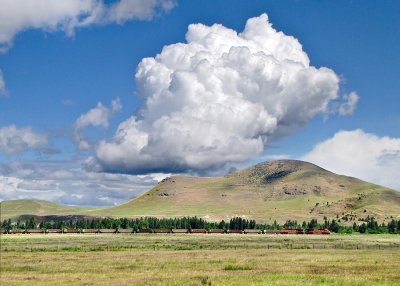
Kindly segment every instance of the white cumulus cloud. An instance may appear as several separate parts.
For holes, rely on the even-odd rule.
[[[107,128],[109,125],[109,118],[113,113],[120,112],[122,108],[122,105],[119,98],[113,100],[110,108],[106,107],[100,102],[98,102],[97,106],[91,109],[87,112],[83,114],[76,120],[74,130],[74,138],[78,145],[78,148],[82,150],[90,148],[90,143],[82,135],[82,130],[90,126]]]
[[[130,20],[151,20],[158,11],[166,11],[172,8],[175,4],[175,0],[120,0],[107,4],[101,0],[70,0],[66,1],[48,0],[0,0],[0,51],[6,51],[11,45],[16,34],[28,29],[41,29],[47,31],[65,30],[68,34],[73,34],[75,28],[88,26],[96,24],[123,23]]]
[[[302,157],[303,160],[311,162],[336,173],[352,176],[371,182],[383,185],[400,191],[400,182],[398,179],[400,176],[400,138],[383,137],[379,137],[373,134],[364,132],[363,130],[358,129],[353,131],[342,131],[338,132],[331,138],[315,146],[313,150]]]
[[[268,141],[286,135],[303,126],[312,118],[318,114],[328,112],[329,103],[338,98],[339,78],[331,69],[323,67],[319,68],[311,66],[309,59],[298,40],[274,29],[268,19],[267,14],[247,20],[244,31],[240,33],[218,24],[208,26],[201,24],[191,24],[186,35],[186,43],[177,43],[164,47],[159,55],[143,59],[138,66],[135,76],[138,96],[142,98],[144,103],[140,110],[130,118],[120,124],[112,141],[100,142],[93,157],[87,159],[87,168],[96,170],[132,173],[192,171],[196,172],[209,171],[225,167],[232,163],[244,162],[262,153]]]
[[[14,125],[8,125],[0,128],[0,151],[8,155],[12,155],[34,149],[40,149],[46,146],[48,142],[46,135],[37,133],[33,131],[31,127],[18,128]]]
[[[82,114],[77,120],[75,125],[78,130],[82,129],[89,126],[104,127],[104,128],[108,127],[109,123],[108,118],[109,120],[110,111],[107,107],[103,106],[103,104],[99,102],[96,107],[91,109],[86,113]]]

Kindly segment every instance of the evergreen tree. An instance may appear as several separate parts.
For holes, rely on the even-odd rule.
[[[329,227],[329,229],[330,231],[338,233],[340,229],[340,225],[333,219],[330,224]]]
[[[312,219],[308,224],[308,228],[311,229],[315,229],[319,227],[318,224],[317,219]]]

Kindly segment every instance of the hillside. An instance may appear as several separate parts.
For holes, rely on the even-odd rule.
[[[176,176],[165,179],[150,190],[138,197],[124,204],[115,207],[100,209],[93,209],[70,207],[44,201],[10,201],[1,203],[1,211],[2,219],[26,214],[37,215],[78,215],[124,217],[147,216],[167,217],[184,216],[196,216],[211,220],[229,219],[235,216],[240,216],[255,219],[259,222],[271,223],[275,220],[281,223],[289,219],[295,219],[299,221],[308,220],[315,218],[322,220],[324,216],[331,218],[340,218],[342,222],[350,224],[369,215],[376,217],[379,221],[387,221],[392,217],[400,219],[400,193],[384,187],[372,184],[350,177],[338,175],[306,162],[289,160],[262,163],[247,169],[229,174],[223,177],[213,177],[209,178],[201,177]]]
[[[41,200],[13,200],[11,201],[5,201],[0,203],[1,217],[1,221],[5,220],[3,219],[14,218],[23,215],[45,216],[52,215],[77,215],[84,214],[87,212],[93,211],[95,209],[66,206],[52,202]]]
[[[176,176],[165,179],[153,188],[139,197],[121,205],[103,210],[102,215],[119,216],[197,216],[212,219],[228,219],[233,216],[244,216],[262,222],[283,222],[287,219],[296,219],[300,221],[313,218],[321,219],[325,216],[329,218],[347,217],[349,223],[369,215],[373,215],[383,221],[392,217],[400,218],[400,193],[381,186],[372,184],[350,177],[337,175],[307,162],[287,160],[262,163],[250,168],[221,177],[209,178]]]

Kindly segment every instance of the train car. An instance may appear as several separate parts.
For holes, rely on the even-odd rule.
[[[281,232],[281,234],[304,234],[304,231],[301,229],[282,229]]]
[[[256,229],[244,229],[244,234],[262,234],[262,230]]]
[[[118,228],[117,233],[126,234],[130,234],[135,232],[136,231],[132,228],[128,228],[130,229],[119,229]]]
[[[45,232],[45,230],[43,229],[26,229],[25,232],[27,234],[44,234]]]
[[[117,230],[115,229],[99,229],[99,233],[104,234],[113,234],[117,232]]]
[[[148,228],[144,228],[146,229],[138,229],[138,233],[142,233],[140,234],[145,233],[152,233],[152,229]]]
[[[1,229],[0,232],[0,234],[8,234],[8,230],[6,229]]]
[[[61,229],[47,229],[46,232],[48,234],[58,234],[63,233],[63,230]]]
[[[168,228],[157,228],[152,230],[154,234],[155,233],[162,233],[160,234],[171,233],[172,231],[172,230]]]
[[[199,234],[206,234],[207,232],[207,230],[205,229],[190,229],[190,233]]]
[[[25,234],[26,232],[26,230],[22,229],[10,229],[8,233],[11,234]]]
[[[98,233],[98,229],[82,229],[82,233],[89,234],[94,234]]]
[[[263,233],[266,234],[280,234],[280,230],[276,230],[266,229],[268,230],[264,230]]]
[[[306,234],[320,234],[329,235],[331,232],[327,229],[308,229],[306,232]]]
[[[77,234],[81,233],[81,230],[77,229],[65,229],[64,228],[63,233],[70,234]]]
[[[228,232],[230,234],[241,234],[244,232],[241,230],[233,229],[229,229]]]
[[[171,229],[172,233],[177,234],[185,234],[189,232],[189,230],[187,229],[172,229],[172,231]]]
[[[320,229],[319,232],[319,234],[327,235],[331,234],[330,230],[326,229]]]
[[[224,234],[225,232],[225,230],[223,229],[210,229],[208,232],[211,234]]]

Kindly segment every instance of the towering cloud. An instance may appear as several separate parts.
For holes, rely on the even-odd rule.
[[[311,66],[309,59],[298,40],[274,29],[268,19],[267,14],[247,20],[244,31],[240,33],[217,24],[210,26],[199,24],[191,24],[186,35],[186,43],[179,43],[165,46],[159,55],[143,59],[138,66],[135,76],[138,96],[142,98],[144,103],[140,110],[130,118],[120,124],[112,141],[100,141],[93,157],[87,160],[87,168],[96,170],[128,173],[208,171],[225,167],[232,163],[240,163],[255,157],[262,153],[268,141],[286,135],[303,126],[317,114],[327,112],[329,102],[338,98],[339,78],[332,70],[324,67],[318,68]]]
[[[103,0],[70,0],[66,1],[48,0],[0,0],[0,52],[5,51],[11,46],[14,36],[20,32],[29,29],[42,29],[47,31],[64,30],[71,35],[75,28],[89,26],[94,24],[123,23],[130,20],[148,20],[154,17],[157,11],[165,11],[171,9],[175,4],[175,0],[119,0],[107,5]]]
[[[353,131],[341,131],[337,133],[331,138],[315,146],[313,150],[304,156],[302,159],[309,161],[337,173],[349,175],[368,181],[384,185],[395,189],[400,190],[400,183],[398,179],[400,175],[400,138],[380,137],[373,134],[367,133],[362,130],[358,129]]]

